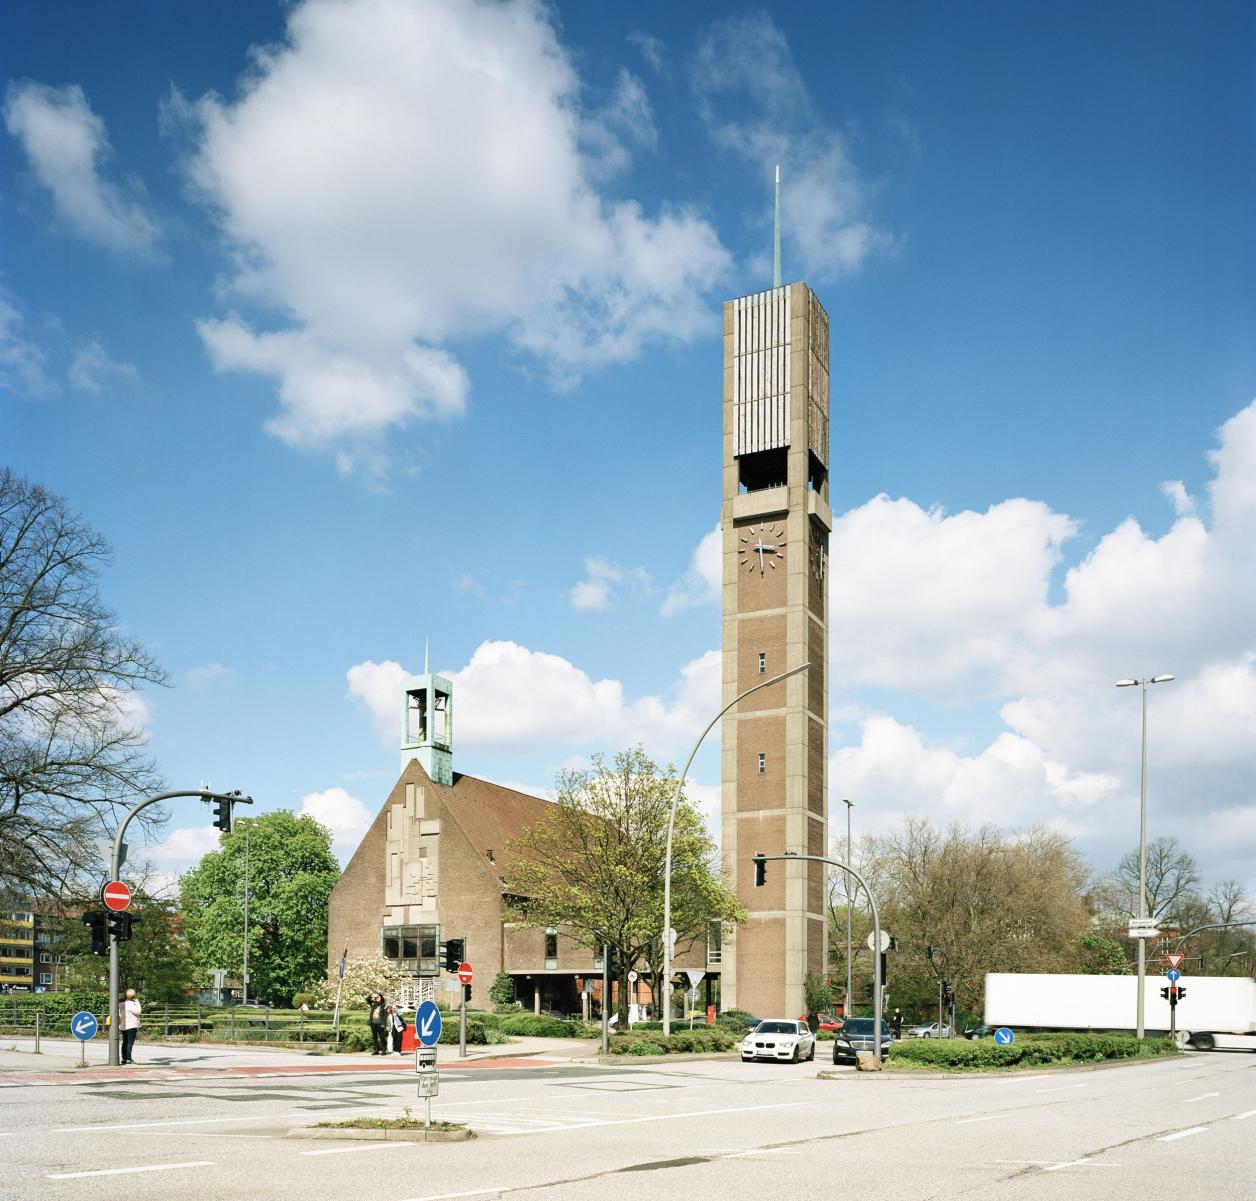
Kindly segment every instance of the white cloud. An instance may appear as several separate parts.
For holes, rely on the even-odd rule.
[[[615,563],[592,555],[584,560],[586,578],[575,585],[569,592],[569,602],[573,608],[583,611],[598,611],[607,609],[615,595],[616,587],[625,582],[641,590],[649,591],[652,580],[647,570],[641,567],[626,569]]]
[[[593,184],[609,156],[653,143],[648,102],[639,81],[625,72],[604,109],[581,114],[581,82],[547,8],[530,0],[310,0],[291,9],[283,43],[253,50],[253,64],[233,101],[210,95],[189,107],[197,142],[187,167],[189,179],[216,216],[231,257],[233,290],[272,311],[283,327],[262,333],[237,316],[200,323],[215,368],[264,373],[276,378],[282,407],[271,431],[302,448],[375,436],[418,419],[456,415],[466,402],[467,381],[450,348],[457,341],[502,332],[555,382],[568,384],[587,368],[631,359],[648,343],[690,339],[715,327],[705,294],[727,272],[728,256],[708,222],[683,208],[648,215],[632,200],[607,200]],[[590,139],[599,144],[596,161],[581,151]]]
[[[132,851],[130,858],[147,860],[150,870],[146,877],[147,886],[157,895],[177,896],[179,876],[198,864],[203,856],[219,848],[219,832],[209,824],[174,829],[163,842],[155,846]]]
[[[999,702],[1004,731],[975,753],[934,741],[887,715],[865,719],[855,740],[833,757],[833,800],[862,788],[880,812],[911,810],[1013,824],[1045,820],[1079,837],[1106,865],[1136,837],[1140,742],[1137,690],[1116,691],[1117,678],[1173,672],[1177,680],[1150,690],[1151,827],[1176,830],[1221,873],[1249,879],[1256,852],[1256,561],[1256,401],[1220,429],[1206,513],[1176,481],[1164,486],[1176,516],[1159,537],[1129,518],[1098,539],[1088,554],[1058,578],[1061,550],[1078,523],[1038,502],[1019,500],[952,516],[880,497],[839,517],[834,529],[830,605],[833,678],[956,703],[976,697]]]
[[[55,389],[45,370],[45,356],[41,347],[28,336],[24,315],[0,291],[0,387],[17,395],[32,397],[46,395]]]
[[[186,673],[186,679],[188,684],[193,687],[201,687],[219,680],[232,678],[237,674],[235,670],[218,662],[213,662],[204,666],[191,668]]]
[[[131,364],[113,358],[99,341],[89,339],[76,349],[67,373],[70,384],[79,390],[99,395],[112,380],[123,379],[136,379],[138,375],[136,368]]]
[[[51,195],[54,211],[62,223],[77,235],[115,251],[144,255],[152,252],[160,232],[137,183],[129,178],[120,183],[106,178],[104,170],[113,154],[104,122],[91,109],[82,88],[76,85],[55,88],[28,80],[8,86],[5,108],[6,128],[22,145],[35,178]]]
[[[679,678],[664,694],[627,701],[620,680],[594,680],[564,657],[530,650],[510,641],[486,641],[479,646],[463,669],[449,673],[455,685],[458,745],[471,748],[516,749],[536,746],[614,748],[641,742],[654,754],[663,755],[684,751],[719,707],[721,655],[714,650],[684,665]],[[382,745],[390,748],[398,745],[402,682],[409,673],[397,663],[365,661],[348,670],[349,695],[363,704],[372,716]]]
[[[782,166],[782,231],[790,261],[801,260],[800,270],[787,272],[790,277],[832,278],[858,269],[869,255],[894,248],[895,238],[872,224],[870,188],[852,160],[848,137],[823,122],[794,60],[786,38],[766,12],[727,18],[714,24],[700,40],[692,75],[702,117],[716,145],[740,155],[761,170],[770,171],[776,163]]]
[[[304,795],[298,816],[310,816],[329,829],[332,835],[332,850],[343,862],[353,854],[370,825],[373,816],[361,800],[340,787],[336,786],[319,792]]]
[[[662,616],[668,617],[689,608],[719,602],[721,594],[722,570],[722,537],[719,525],[705,534],[694,551],[689,568],[684,575],[670,586],[660,611]]]
[[[659,38],[641,31],[634,31],[628,35],[627,40],[639,51],[646,62],[655,72],[660,72],[664,69],[666,52],[666,46]]]

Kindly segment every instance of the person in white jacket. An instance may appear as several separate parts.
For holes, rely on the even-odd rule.
[[[140,1027],[142,1008],[134,989],[127,989],[124,998],[119,1004],[119,1029],[122,1037],[121,1054],[121,1064],[130,1064],[134,1062],[132,1057],[134,1044]]]

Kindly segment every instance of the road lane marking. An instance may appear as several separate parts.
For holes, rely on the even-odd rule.
[[[457,1198],[491,1195],[497,1195],[534,1186],[502,1186],[494,1188],[485,1188],[472,1190],[431,1195],[419,1198],[408,1199],[408,1201],[452,1201]]]
[[[1083,1157],[1073,1161],[1056,1163],[1043,1169],[1046,1171],[1057,1171],[1065,1168],[1083,1166],[1097,1168],[1119,1168],[1120,1164],[1108,1163],[1094,1163],[1090,1157]]]
[[[1077,1089],[1082,1089],[1090,1086],[1086,1083],[1065,1086],[1060,1086],[1052,1088],[1035,1090],[1035,1092],[1040,1094],[1061,1091],[1067,1091]]]
[[[1256,1116],[1256,1109],[1253,1109],[1240,1114],[1234,1115],[1234,1120],[1243,1120],[1251,1117]]]
[[[1215,1091],[1197,1096],[1183,1101],[1182,1104],[1191,1104],[1204,1099],[1220,1096],[1219,1092]]]
[[[969,1124],[1010,1117],[1015,1115],[1008,1113],[996,1113],[987,1115],[957,1120],[954,1124]]]
[[[1196,1126],[1167,1135],[1158,1137],[1156,1141],[1172,1141],[1193,1135],[1205,1132],[1208,1127],[1200,1126]]]
[[[389,1141],[381,1140],[362,1146],[322,1149],[299,1152],[304,1156],[319,1156],[365,1152],[412,1147],[417,1144],[409,1141],[397,1140]]]
[[[48,1174],[46,1178],[52,1180],[58,1180],[126,1174],[142,1173],[208,1166],[214,1166],[214,1161],[187,1161],[189,1162],[92,1170],[66,1173]]]

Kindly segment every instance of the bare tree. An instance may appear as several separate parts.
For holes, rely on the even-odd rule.
[[[103,843],[120,808],[160,786],[137,715],[137,691],[145,685],[165,683],[165,675],[141,644],[124,636],[98,594],[97,581],[111,548],[63,499],[5,469],[0,470],[0,891],[33,896],[68,896],[100,869]]]
[[[1159,837],[1146,845],[1146,886],[1148,915],[1171,925],[1179,925],[1183,910],[1199,898],[1200,876],[1196,861],[1175,837]],[[1124,854],[1111,878],[1108,893],[1112,905],[1125,916],[1136,916],[1138,912],[1139,888],[1139,853],[1136,847]]]

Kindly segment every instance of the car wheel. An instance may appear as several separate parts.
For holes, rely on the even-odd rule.
[[[816,1045],[814,1040],[807,1059],[808,1062],[814,1061],[815,1057]]]
[[[839,1065],[839,1057],[835,1048],[832,1058],[833,1065]]]
[[[798,1063],[800,1060],[800,1046],[795,1045],[790,1061],[792,1063]]]
[[[1204,1051],[1209,1051],[1215,1049],[1215,1040],[1211,1034],[1205,1033],[1201,1033],[1193,1036],[1192,1041],[1196,1049]]]

